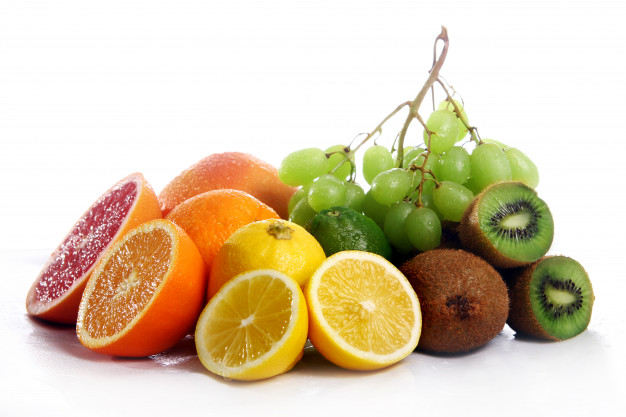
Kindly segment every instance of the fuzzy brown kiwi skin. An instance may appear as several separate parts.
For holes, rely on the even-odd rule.
[[[483,258],[493,266],[500,269],[513,268],[527,265],[531,262],[520,261],[509,257],[499,252],[489,240],[482,232],[479,225],[478,210],[478,205],[486,191],[498,184],[495,184],[488,187],[476,196],[467,208],[458,227],[459,238],[463,248]]]
[[[556,341],[561,340],[546,332],[533,313],[530,298],[530,283],[535,269],[540,262],[548,257],[545,256],[540,259],[528,265],[523,267],[505,270],[501,272],[508,289],[510,301],[510,308],[507,323],[514,331],[533,337],[546,340]]]
[[[473,350],[486,344],[504,328],[509,310],[509,301],[506,287],[499,273],[484,260],[464,250],[448,249],[435,249],[420,254],[401,265],[400,269],[408,279],[419,297],[422,314],[422,330],[418,346],[419,350],[436,353],[460,353]]]

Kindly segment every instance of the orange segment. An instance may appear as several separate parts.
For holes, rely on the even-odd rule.
[[[67,324],[75,324],[82,292],[94,267],[108,247],[126,232],[144,222],[162,217],[157,196],[141,174],[134,173],[118,182],[100,197],[83,215],[76,223],[62,242],[53,253],[31,287],[26,300],[26,308],[30,315],[53,322]]]
[[[206,282],[204,264],[196,247],[182,229],[167,220],[155,220],[133,229],[109,250],[93,272],[83,295],[78,316],[77,333],[81,343],[92,350],[111,355],[141,357],[158,353],[172,346],[188,333],[196,321],[203,306]]]

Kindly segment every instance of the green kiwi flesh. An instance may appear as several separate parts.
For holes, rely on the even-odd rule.
[[[405,275],[418,295],[422,314],[422,330],[417,349],[437,353],[457,353],[469,351],[484,345],[497,335],[504,328],[509,308],[509,302],[506,287],[499,273],[483,259],[464,250],[448,249],[434,249],[417,255],[401,265],[400,269]]]
[[[509,326],[517,332],[549,340],[563,340],[576,336],[586,329],[590,321],[594,299],[593,289],[587,273],[580,263],[571,258],[563,256],[548,256],[526,267],[504,272],[509,291],[511,306],[508,321]]]
[[[475,198],[466,211],[459,226],[459,237],[464,247],[482,257],[498,268],[510,268],[529,264],[539,259],[546,254],[552,243],[554,232],[553,218],[547,204],[537,196],[535,190],[519,182],[501,182],[487,188]]]

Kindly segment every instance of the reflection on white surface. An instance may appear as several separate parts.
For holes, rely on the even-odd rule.
[[[144,359],[114,358],[89,351],[78,342],[74,328],[52,325],[27,317],[23,301],[31,280],[36,275],[43,256],[29,252],[1,252],[0,259],[6,274],[15,279],[4,283],[1,296],[4,370],[1,388],[6,397],[0,408],[2,415],[37,415],[40,407],[33,402],[33,395],[50,406],[51,415],[84,415],[83,410],[92,410],[97,415],[113,415],[124,409],[123,416],[134,413],[160,415],[183,412],[190,415],[216,415],[221,412],[230,415],[284,415],[298,410],[298,415],[401,415],[452,414],[481,415],[619,415],[614,406],[621,403],[624,390],[623,374],[626,370],[623,355],[625,321],[623,317],[609,314],[616,309],[609,306],[599,310],[602,315],[594,315],[589,329],[573,339],[557,343],[517,337],[508,326],[487,345],[471,353],[455,355],[434,355],[416,352],[403,361],[389,368],[374,372],[356,372],[344,370],[328,362],[309,345],[303,358],[289,373],[268,380],[246,383],[227,381],[208,372],[196,357],[193,338],[188,336],[170,350]]]

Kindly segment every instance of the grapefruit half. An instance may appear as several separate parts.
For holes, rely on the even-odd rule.
[[[155,192],[140,173],[133,173],[117,183],[102,195],[82,216],[75,224],[59,246],[54,251],[30,288],[26,300],[26,308],[29,315],[48,321],[61,324],[75,324],[82,294],[88,279],[96,263],[116,240],[129,230],[149,220],[162,218],[159,202]]]

